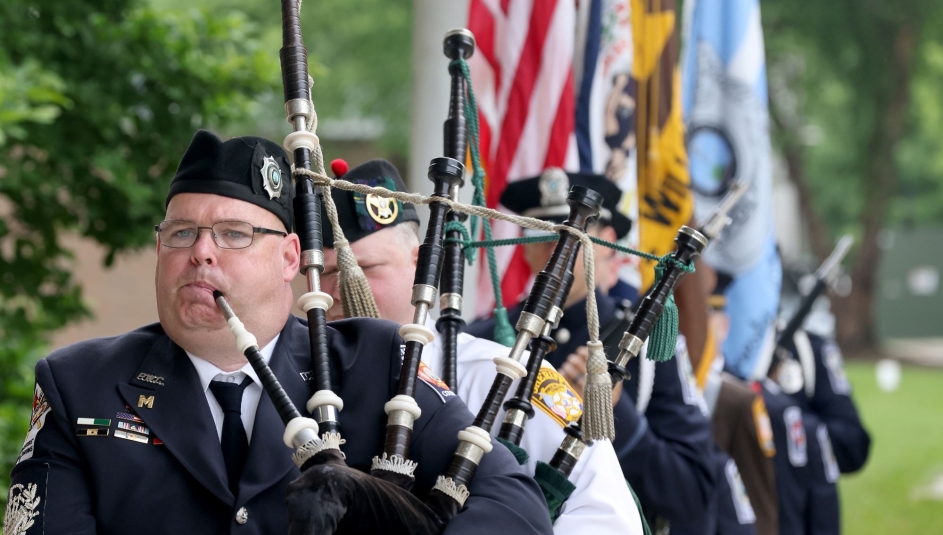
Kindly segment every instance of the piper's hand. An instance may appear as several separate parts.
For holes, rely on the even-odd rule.
[[[580,346],[574,353],[570,354],[565,362],[559,367],[559,372],[565,377],[576,392],[582,397],[585,384],[585,378],[587,370],[586,366],[588,358],[588,350],[586,346]]]
[[[580,346],[575,353],[570,354],[558,371],[564,376],[576,392],[582,397],[584,388],[587,369],[586,367],[589,355],[587,346]],[[621,395],[622,389],[622,381],[614,386],[612,394],[612,404],[614,407]]]

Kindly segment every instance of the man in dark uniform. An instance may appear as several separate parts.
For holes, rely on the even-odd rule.
[[[768,411],[773,432],[776,452],[774,458],[779,509],[779,531],[781,535],[835,535],[840,533],[840,509],[837,485],[840,470],[834,454],[828,428],[818,414],[809,409],[802,391],[794,395],[788,395],[772,380],[764,379],[752,384],[754,391],[762,395]]]
[[[781,535],[835,535],[840,533],[840,515],[836,482],[838,475],[828,444],[827,430],[816,414],[802,410],[801,404],[791,396],[786,394],[769,378],[753,384],[755,391],[762,394],[769,412],[776,448],[775,462],[777,491],[779,498],[779,531]]]
[[[861,421],[852,398],[850,384],[846,377],[839,347],[832,341],[799,329],[786,347],[791,357],[799,362],[803,373],[803,387],[789,397],[802,411],[809,448],[809,494],[808,509],[805,515],[806,533],[829,534],[840,532],[840,506],[837,483],[840,473],[851,473],[860,470],[866,462],[870,451],[870,436]]]
[[[686,359],[683,339],[679,339],[677,358],[657,365],[641,357],[631,360],[628,366],[630,374],[615,405],[616,435],[613,443],[625,476],[637,494],[650,525],[671,523],[673,533],[704,533],[703,527],[714,492],[714,468],[710,424],[703,411],[703,402],[690,378],[690,365]],[[548,220],[561,221],[566,215],[565,195],[572,185],[581,185],[600,192],[604,199],[602,214],[590,233],[608,241],[614,241],[628,233],[631,222],[616,209],[622,193],[617,186],[602,176],[566,173],[551,169],[539,177],[512,182],[501,196],[501,203],[516,213]],[[575,370],[586,361],[576,351],[588,341],[585,307],[586,289],[581,261],[577,260],[575,270],[575,281],[560,324],[551,334],[557,342],[558,348],[546,358],[579,389],[584,379]],[[596,246],[596,296],[603,341],[608,352],[617,349],[618,341],[627,326],[625,307],[605,295],[616,280],[616,267],[611,261],[615,251]],[[553,243],[525,245],[525,257],[535,273],[542,268],[553,247]],[[474,336],[493,338],[494,320],[488,319],[470,324],[466,331]],[[519,304],[508,311],[513,326],[519,316],[523,305]],[[569,361],[577,367],[564,365]]]
[[[840,349],[834,341],[800,329],[794,336],[789,348],[802,367],[805,387],[793,396],[818,416],[827,428],[832,450],[840,473],[853,473],[861,469],[868,459],[871,443],[869,434],[863,425],[851,394],[851,386],[847,378]]]
[[[282,441],[284,427],[270,399],[261,390],[257,376],[241,354],[211,294],[219,289],[259,343],[263,356],[297,407],[302,410],[311,394],[309,340],[306,325],[290,314],[293,299],[290,284],[299,268],[299,240],[292,229],[292,191],[288,158],[279,146],[262,138],[244,137],[223,142],[211,133],[198,131],[183,158],[168,192],[166,220],[158,226],[156,282],[159,322],[117,337],[87,341],[57,351],[37,364],[33,415],[27,439],[13,472],[4,532],[19,535],[73,533],[220,533],[283,534],[287,532],[286,487],[299,473]],[[395,324],[378,320],[337,321],[327,331],[334,389],[346,402],[340,418],[346,443],[342,448],[349,466],[364,470],[382,449],[386,416],[382,405],[394,395],[400,369],[400,338]],[[464,510],[448,526],[446,533],[480,533],[485,530],[521,533],[552,533],[540,488],[521,471],[510,452],[498,446],[481,463]],[[456,434],[474,419],[458,397],[442,398],[431,385],[416,391],[422,413],[413,430],[411,457],[418,462],[414,491],[422,497],[446,469],[457,444]]]

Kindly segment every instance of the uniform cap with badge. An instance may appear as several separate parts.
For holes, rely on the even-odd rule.
[[[338,220],[348,242],[353,243],[380,230],[410,221],[419,223],[419,216],[413,204],[371,194],[365,194],[332,187],[332,197],[337,208]],[[349,182],[375,187],[383,187],[392,191],[408,191],[397,169],[388,161],[381,159],[374,159],[355,167],[338,177]],[[324,247],[331,247],[334,242],[333,230],[327,218],[327,214],[322,211],[322,226]]]
[[[567,172],[559,168],[551,167],[540,175],[510,182],[500,197],[500,203],[511,211],[524,216],[560,223],[565,220],[569,212],[569,208],[566,202],[567,195],[572,186],[582,186],[593,190],[602,195],[603,203],[599,217],[599,222],[613,227],[619,240],[630,232],[632,221],[620,212],[618,208],[622,197],[622,190],[603,175]],[[525,235],[541,234],[540,231],[525,230]]]

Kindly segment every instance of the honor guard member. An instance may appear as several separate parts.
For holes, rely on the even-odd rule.
[[[343,231],[360,263],[374,295],[381,317],[408,324],[412,317],[410,273],[415,270],[419,243],[419,218],[413,205],[371,195],[364,195],[335,188],[332,192]],[[606,534],[642,534],[641,520],[631,494],[620,474],[619,462],[610,443],[602,441],[587,449],[574,469],[573,481],[577,487],[554,524],[554,532],[560,535],[579,533]],[[564,437],[563,427],[581,415],[581,399],[550,365],[545,363],[547,379],[535,385],[532,403],[539,409],[527,425],[521,445],[531,456],[524,470],[533,475],[537,460],[549,460]],[[475,411],[481,406],[496,375],[493,357],[507,356],[508,347],[461,333],[458,341],[456,393]],[[347,181],[399,191],[407,191],[396,167],[384,160],[372,160],[350,170],[342,178]],[[443,397],[454,395],[439,377],[443,371],[441,336],[437,335],[433,342],[424,348],[419,377]],[[323,289],[334,297],[334,306],[328,312],[328,320],[342,319],[344,315],[338,285],[336,252],[326,247]],[[566,385],[565,391],[551,402],[542,390],[549,383]],[[427,326],[435,332],[435,323],[430,320]],[[334,243],[329,235],[324,244]],[[503,409],[496,420],[503,421]],[[326,218],[323,227],[330,233]]]
[[[699,364],[697,378],[712,420],[714,438],[719,448],[734,460],[740,474],[732,474],[733,470],[724,466],[722,474],[731,490],[734,505],[741,505],[744,501],[737,487],[742,485],[756,518],[756,530],[761,535],[775,535],[779,532],[778,521],[778,500],[773,458],[776,452],[770,419],[762,396],[754,392],[748,384],[724,370],[724,357],[721,351],[729,329],[729,319],[724,311],[725,305],[724,292],[731,279],[723,275],[714,277],[711,269],[706,264],[697,268],[711,275],[713,291],[708,300],[709,345],[714,349],[705,352],[705,360]],[[736,514],[732,517],[738,521],[749,516],[744,507],[735,507]]]
[[[861,469],[868,459],[871,441],[869,434],[863,425],[851,394],[851,386],[846,374],[840,349],[834,341],[800,329],[794,335],[792,343],[788,348],[800,363],[803,371],[803,388],[793,396],[809,410],[816,414],[828,430],[832,451],[840,473],[853,473]]]
[[[679,337],[675,358],[663,363],[654,363],[641,356],[630,361],[627,367],[630,374],[615,405],[616,436],[613,442],[624,476],[638,495],[644,513],[651,526],[672,523],[672,533],[702,533],[714,489],[713,445],[709,421],[691,373],[683,338]],[[565,194],[573,184],[599,191],[605,198],[599,222],[588,232],[611,243],[627,235],[632,222],[616,210],[622,193],[616,185],[599,175],[566,173],[558,169],[550,169],[540,176],[510,183],[501,197],[501,204],[518,214],[559,222],[566,214]],[[586,349],[581,347],[589,340],[585,308],[586,289],[582,260],[576,260],[575,279],[560,325],[551,333],[557,343],[557,349],[546,358],[581,391],[585,376]],[[595,279],[601,338],[610,359],[629,323],[628,306],[605,295],[617,279],[613,250],[595,245]],[[553,250],[553,242],[524,245],[524,256],[534,274],[540,270]],[[470,334],[488,338],[493,337],[494,319],[484,319],[471,324],[466,331]],[[507,311],[513,326],[523,309],[520,303]]]
[[[790,396],[802,409],[806,430],[806,439],[809,445],[811,488],[810,508],[807,518],[810,533],[838,533],[840,529],[840,504],[837,485],[839,474],[857,472],[866,463],[870,448],[870,436],[861,421],[851,395],[851,388],[844,369],[840,350],[835,342],[800,329],[786,348],[801,365],[804,387]]]
[[[780,535],[836,534],[840,532],[839,525],[837,491],[833,481],[829,484],[823,459],[824,451],[812,437],[816,437],[821,423],[813,413],[805,412],[796,400],[783,392],[774,381],[768,378],[748,383],[753,392],[762,396],[768,415],[773,437],[775,482],[778,507],[778,531]]]
[[[827,463],[823,460],[828,450],[822,448],[818,439],[819,429],[826,429],[813,413],[804,412],[798,402],[784,392],[769,378],[753,384],[756,390],[762,394],[768,409],[773,430],[776,452],[774,459],[779,507],[779,535],[831,535],[840,533],[840,522],[836,484],[837,474],[830,478],[826,469]]]
[[[221,290],[260,345],[262,354],[295,405],[303,408],[311,393],[309,335],[305,324],[290,314],[294,298],[289,284],[299,270],[299,238],[291,231],[293,194],[288,157],[277,144],[253,136],[222,141],[207,131],[197,131],[181,161],[167,195],[166,219],[157,225],[156,284],[159,322],[116,337],[86,341],[56,351],[37,364],[32,424],[12,476],[4,533],[31,534],[217,533],[284,534],[288,529],[285,488],[300,474],[283,442],[284,425],[250,365],[239,351],[211,293]],[[333,363],[333,388],[346,402],[339,417],[347,442],[342,448],[349,466],[365,470],[382,446],[386,415],[382,407],[394,392],[401,365],[397,325],[380,320],[335,323],[328,328],[327,343]],[[550,533],[552,529],[540,489],[507,451],[499,448],[482,461],[464,509],[449,525],[445,533]],[[457,442],[456,434],[474,420],[459,398],[442,398],[428,388],[416,395],[423,414],[413,431],[412,456],[420,464],[414,491],[426,492],[449,463]]]
[[[766,378],[750,384],[754,391],[763,396],[771,422],[776,452],[774,456],[775,473],[779,507],[779,535],[834,535],[840,533],[840,511],[837,488],[838,470],[831,449],[827,428],[814,412],[803,410],[803,403],[782,391],[773,380]]]

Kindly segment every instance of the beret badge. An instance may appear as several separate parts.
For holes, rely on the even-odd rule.
[[[281,170],[274,157],[268,156],[263,159],[262,166],[260,171],[262,176],[264,190],[268,193],[270,199],[280,198],[283,185],[283,179]]]
[[[398,213],[398,204],[395,199],[382,197],[372,194],[368,194],[365,199],[366,203],[366,208],[369,215],[373,220],[382,225],[388,225],[396,220]]]

